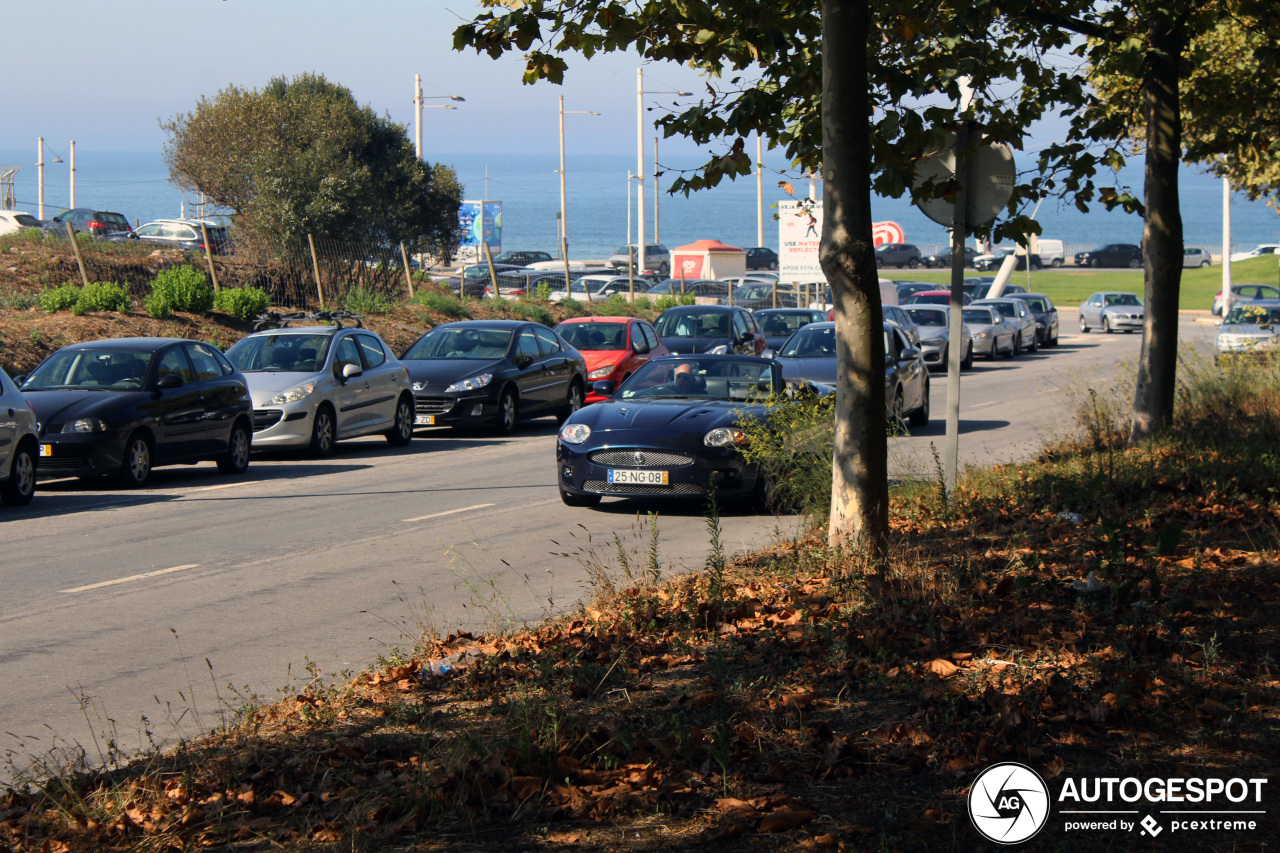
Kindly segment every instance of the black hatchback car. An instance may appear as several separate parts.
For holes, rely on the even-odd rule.
[[[132,230],[127,218],[120,213],[86,208],[73,208],[53,217],[44,227],[47,232],[59,237],[66,237],[68,225],[75,234],[86,233],[97,239],[120,239],[129,236]]]
[[[582,406],[587,386],[587,370],[584,356],[547,327],[534,322],[499,320],[449,322],[431,329],[406,349],[400,359],[409,370],[415,401],[415,426],[491,427],[504,434],[510,434],[522,418],[553,414],[562,421]]]
[[[777,270],[779,266],[779,256],[774,250],[767,247],[754,247],[746,249],[745,260],[747,270]]]
[[[146,485],[155,466],[215,459],[221,471],[240,474],[248,467],[252,432],[252,403],[245,379],[214,346],[191,340],[164,338],[123,338],[82,343],[62,348],[46,358],[19,387],[39,419],[39,477],[44,478],[70,476],[93,477],[109,475],[122,485],[136,487]]]

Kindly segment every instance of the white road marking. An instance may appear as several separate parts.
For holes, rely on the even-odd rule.
[[[238,487],[248,485],[257,481],[248,481],[244,482],[240,482],[190,489],[189,492],[200,492]]]
[[[201,564],[188,564],[140,574],[73,588],[60,590],[64,593],[78,593],[129,582],[164,575],[197,567]]]
[[[496,506],[492,503],[487,503],[478,505],[431,514],[403,520],[407,523],[410,522],[416,522],[459,513],[468,511],[481,509]]]

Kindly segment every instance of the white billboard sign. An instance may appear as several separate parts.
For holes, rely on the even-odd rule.
[[[778,208],[780,240],[779,265],[780,280],[789,283],[825,283],[826,279],[819,265],[819,249],[821,240],[823,211],[822,202],[817,200],[800,202],[779,202]]]

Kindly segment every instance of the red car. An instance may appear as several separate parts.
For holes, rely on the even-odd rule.
[[[581,352],[585,359],[590,383],[600,380],[613,380],[619,384],[652,358],[671,354],[652,326],[646,320],[622,316],[590,316],[567,319],[553,329],[568,343]],[[588,404],[606,399],[589,388],[585,400]]]

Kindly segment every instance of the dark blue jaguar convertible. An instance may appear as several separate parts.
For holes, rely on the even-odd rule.
[[[771,360],[752,356],[694,355],[652,359],[615,389],[613,381],[596,382],[593,390],[610,398],[574,413],[560,429],[557,444],[557,480],[562,501],[569,506],[595,506],[604,497],[697,497],[707,495],[713,481],[718,497],[763,498],[764,484],[756,465],[746,462],[737,449],[747,440],[741,425],[745,419],[765,417],[768,398],[786,388],[780,367]]]

